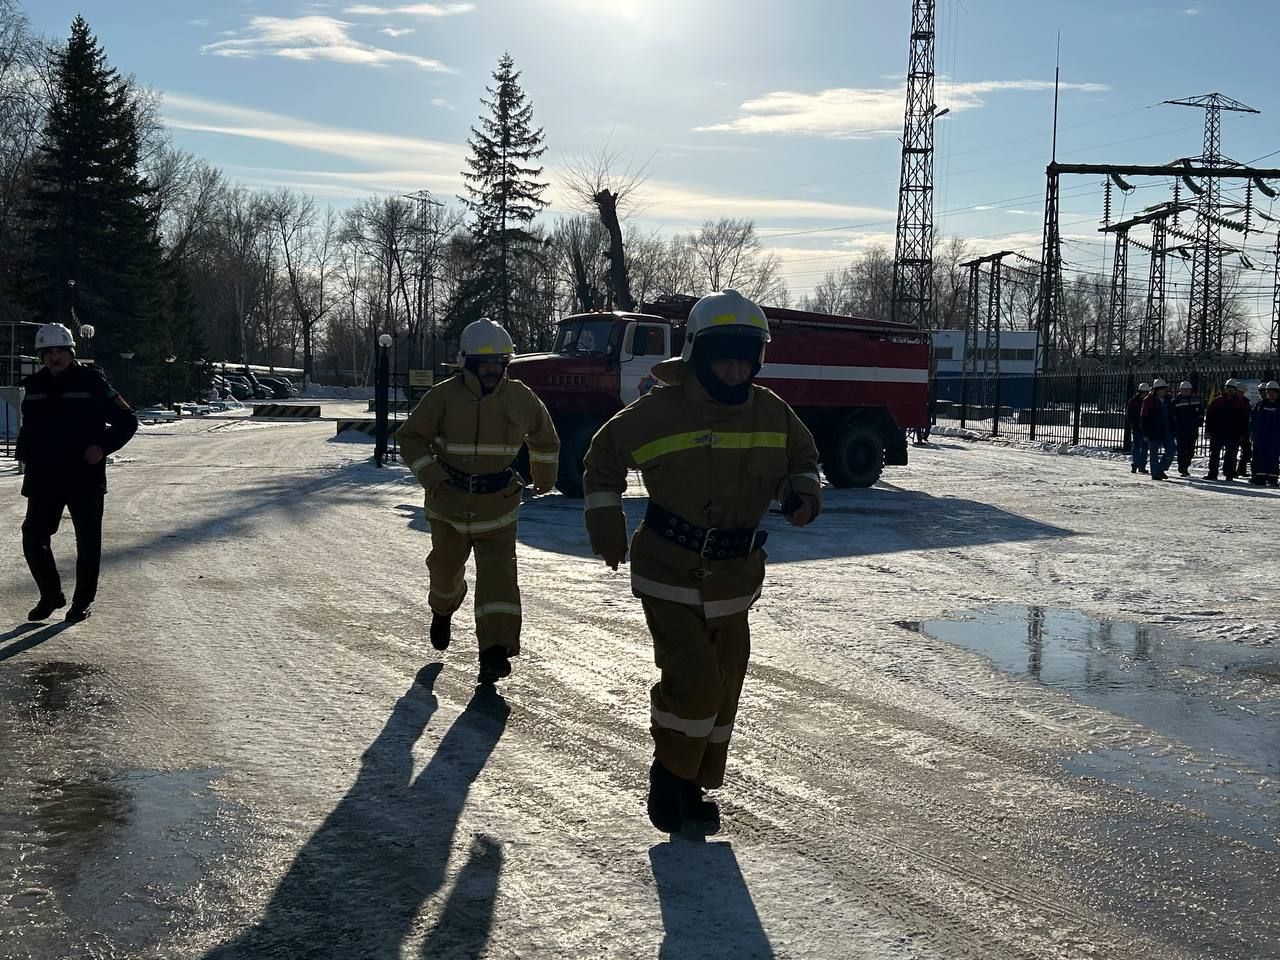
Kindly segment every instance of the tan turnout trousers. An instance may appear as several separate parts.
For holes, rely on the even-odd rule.
[[[426,559],[430,582],[428,601],[433,613],[449,616],[458,610],[466,596],[465,565],[473,549],[476,557],[476,578],[474,602],[478,647],[481,652],[493,646],[505,647],[512,657],[520,650],[521,612],[517,573],[516,542],[517,524],[513,522],[499,529],[480,533],[459,531],[447,521],[431,518],[432,548]]]
[[[662,675],[651,691],[651,730],[657,759],[671,772],[708,789],[719,788],[723,783],[729,746],[750,654],[750,638],[747,612],[709,622],[698,611],[681,604],[642,596],[642,604],[653,641],[655,663]]]

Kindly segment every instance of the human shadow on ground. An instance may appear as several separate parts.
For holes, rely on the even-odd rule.
[[[658,891],[664,932],[657,960],[730,960],[772,960],[775,956],[741,872],[735,853],[729,843],[693,841],[681,838],[656,845],[648,850]]]
[[[72,624],[63,621],[47,625],[32,623],[22,624],[0,636],[0,662],[6,661],[51,639],[72,626]],[[6,643],[11,640],[15,642]]]
[[[793,528],[775,507],[761,523],[770,536],[766,547],[770,563],[786,563],[838,557],[864,556],[912,550],[940,550],[979,545],[1056,539],[1074,536],[1074,531],[1015,514],[985,502],[957,497],[940,497],[881,484],[874,489],[824,490],[823,512],[815,523],[805,528]],[[525,505],[520,515],[519,540],[530,547],[583,558],[592,557],[582,515],[583,501],[552,495]],[[623,501],[629,531],[633,531],[643,518],[649,500],[643,497],[626,497]]]
[[[381,733],[364,753],[359,774],[349,792],[304,845],[276,889],[258,925],[206,954],[206,960],[247,960],[267,957],[396,960],[422,906],[443,888],[454,837],[470,788],[502,736],[510,710],[505,700],[491,687],[478,687],[466,708],[445,734],[424,770],[414,779],[412,749],[439,706],[433,687],[442,667],[432,663],[397,702]],[[482,951],[488,940],[503,859],[497,841],[481,835],[474,841],[469,858],[427,938],[426,956],[440,956],[437,947],[468,948],[467,957]]]

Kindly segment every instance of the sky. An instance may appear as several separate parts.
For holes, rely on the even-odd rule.
[[[84,14],[115,67],[164,94],[163,112],[178,145],[208,160],[248,187],[289,185],[341,206],[367,195],[428,189],[447,200],[459,193],[467,138],[500,55],[511,52],[547,142],[548,220],[572,210],[558,183],[564,166],[608,147],[628,166],[649,173],[631,218],[645,232],[681,233],[719,216],[751,217],[768,247],[778,252],[794,298],[872,243],[893,247],[911,3],[901,0],[480,0],[465,2],[398,0],[26,0],[26,12],[38,31],[64,38],[75,14]],[[1275,0],[938,0],[937,104],[951,112],[937,121],[935,220],[939,234],[969,238],[983,251],[1012,248],[1038,256],[1052,121],[1055,49],[1060,35],[1062,75],[1058,157],[1070,162],[1161,163],[1202,153],[1203,112],[1160,102],[1219,90],[1263,112],[1223,116],[1223,152],[1239,162],[1280,165],[1280,96],[1271,65]],[[1061,222],[1070,266],[1101,271],[1112,250],[1099,232],[1101,182],[1077,177],[1064,180]],[[1136,181],[1137,191],[1115,199],[1115,212],[1129,214],[1169,198],[1167,182]],[[1247,251],[1258,264],[1270,262],[1271,236],[1253,235]],[[1271,278],[1260,272],[1248,281],[1269,314]]]

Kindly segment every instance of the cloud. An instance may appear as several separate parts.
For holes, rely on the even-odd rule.
[[[1183,11],[1186,16],[1197,16],[1202,12],[1201,8],[1195,7],[1191,7],[1193,8],[1188,8]]]
[[[700,132],[727,132],[745,134],[783,134],[846,139],[873,139],[897,136],[901,132],[906,91],[904,85],[891,88],[833,88],[813,93],[774,91],[744,102],[736,118],[696,128]],[[1053,81],[1013,80],[938,84],[937,102],[956,112],[980,108],[985,105],[983,95],[1000,92],[1053,90]],[[1107,85],[1094,83],[1062,84],[1062,89],[1083,92],[1102,92],[1110,89]]]
[[[379,67],[394,63],[408,64],[427,71],[450,73],[455,72],[439,61],[381,48],[355,40],[350,34],[351,23],[326,16],[312,15],[293,18],[262,16],[251,17],[247,28],[228,39],[203,46],[202,52],[224,57],[249,58],[266,55],[304,61],[323,60]]]
[[[208,27],[212,22],[206,18],[196,18],[194,19],[189,19],[186,23],[190,26],[199,28]]]
[[[429,102],[434,106],[453,111],[457,109],[455,106],[446,99],[442,98],[434,98]]]
[[[427,2],[396,6],[382,6],[371,4],[357,4],[344,8],[343,12],[356,15],[387,16],[398,15],[431,18],[440,18],[469,13],[475,11],[475,5],[471,3],[428,3]]]
[[[177,130],[225,136],[289,146],[405,173],[418,179],[457,179],[464,164],[466,145],[319,124],[271,112],[225,104],[170,92],[164,97],[163,114],[168,125]],[[362,176],[366,174],[335,174],[335,176]]]
[[[411,34],[415,32],[415,28],[400,28],[384,27],[379,32],[390,37],[395,38],[406,35]]]

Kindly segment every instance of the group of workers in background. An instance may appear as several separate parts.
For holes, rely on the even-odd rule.
[[[1180,382],[1177,393],[1171,396],[1168,383],[1160,378],[1139,385],[1137,393],[1126,404],[1127,425],[1131,435],[1131,473],[1150,473],[1152,480],[1167,480],[1169,468],[1176,459],[1179,476],[1188,477],[1202,427],[1209,433],[1209,463],[1205,480],[1232,480],[1245,474],[1252,463],[1251,484],[1276,487],[1280,481],[1280,383],[1274,380],[1259,385],[1260,399],[1252,405],[1238,379],[1228,379],[1206,407],[1189,380]]]

